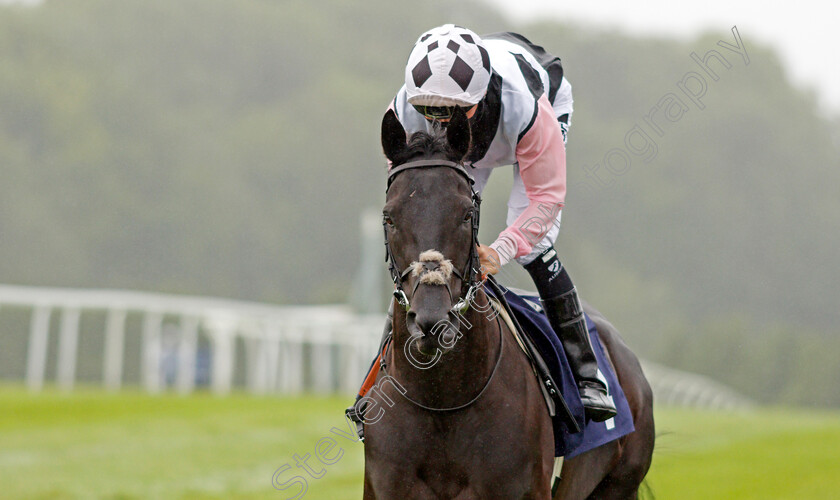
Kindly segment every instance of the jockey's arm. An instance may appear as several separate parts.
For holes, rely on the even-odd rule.
[[[566,157],[562,129],[546,96],[542,94],[537,103],[537,114],[533,124],[517,143],[516,154],[520,174],[529,202],[528,206],[509,227],[502,231],[497,239],[486,248],[479,248],[479,255],[485,258],[481,261],[487,272],[496,270],[512,259],[528,255],[536,244],[545,237],[563,206],[566,192]]]

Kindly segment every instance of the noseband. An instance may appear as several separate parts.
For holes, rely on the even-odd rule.
[[[460,271],[453,266],[452,273],[463,283],[468,285],[467,290],[452,307],[449,311],[462,313],[468,308],[477,291],[482,285],[480,269],[480,263],[477,250],[480,207],[481,199],[479,194],[473,188],[474,181],[461,163],[445,160],[426,159],[408,162],[392,168],[389,173],[386,190],[386,196],[395,177],[404,171],[421,168],[446,167],[454,170],[460,174],[467,180],[471,193],[471,200],[473,208],[472,226],[469,256],[464,270]],[[389,270],[395,286],[394,296],[398,303],[408,312],[411,305],[402,285],[413,269],[410,265],[406,270],[400,270],[393,256],[388,239],[387,223],[383,221],[386,254],[385,259],[389,266]],[[446,288],[452,297],[448,282]]]

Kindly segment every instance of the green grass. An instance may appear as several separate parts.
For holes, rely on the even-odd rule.
[[[347,433],[342,414],[347,398],[283,398],[239,396],[219,398],[208,395],[153,397],[134,392],[107,394],[97,390],[84,390],[68,395],[50,390],[33,396],[18,387],[0,386],[0,499],[286,499],[299,489],[275,490],[272,485],[272,473],[287,463],[293,468],[280,474],[281,483],[303,474],[294,464],[294,455],[311,455],[307,463],[324,477],[308,480],[307,499],[356,499],[361,498],[362,446],[330,432],[334,426]],[[648,483],[659,499],[777,499],[840,498],[840,414],[824,412],[816,415],[786,410],[762,410],[748,414],[666,410],[657,413],[658,445]],[[323,454],[338,461],[325,467],[315,457],[316,444],[324,437],[334,438],[337,447]]]
[[[357,499],[361,497],[362,445],[332,435],[330,429],[344,425],[342,410],[346,399],[310,398],[290,399],[242,396],[219,398],[207,394],[184,397],[169,395],[155,397],[133,392],[109,394],[98,391],[80,391],[67,395],[52,391],[32,396],[22,390],[0,387],[0,498],[5,499],[263,499],[279,500],[291,496],[272,488],[272,474],[287,462],[294,467],[293,455],[311,454],[308,464],[318,467],[313,448],[322,437],[334,436],[345,455],[327,469],[324,478],[310,481],[307,499]],[[287,481],[293,474],[285,473],[280,480]],[[326,455],[333,457],[337,449]]]
[[[647,479],[657,498],[762,500],[779,499],[840,499],[840,415],[836,412],[812,412],[775,409],[762,409],[740,414],[672,409],[656,413],[658,436],[653,465]]]

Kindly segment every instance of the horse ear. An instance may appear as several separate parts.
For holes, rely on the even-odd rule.
[[[456,107],[446,129],[447,133],[447,140],[451,149],[455,153],[460,161],[468,154],[471,144],[471,136],[469,120],[466,115],[466,112],[460,107]]]
[[[406,133],[393,109],[389,109],[383,118],[381,129],[381,140],[384,153],[387,158],[393,162],[395,157],[407,148],[406,141]]]

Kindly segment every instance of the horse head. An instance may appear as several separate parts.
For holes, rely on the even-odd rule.
[[[478,216],[478,197],[472,188],[472,180],[461,163],[470,149],[470,126],[465,113],[459,108],[446,127],[435,134],[416,131],[407,142],[406,133],[393,111],[387,111],[382,123],[382,144],[386,157],[391,161],[383,219],[388,257],[398,302],[406,308],[406,327],[411,337],[418,337],[416,344],[422,354],[431,355],[440,349],[444,352],[453,346],[458,332],[458,314],[466,308],[477,286],[477,255],[475,251]]]

